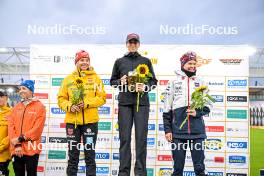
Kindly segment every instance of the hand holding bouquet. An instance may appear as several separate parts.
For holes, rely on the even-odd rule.
[[[145,64],[139,64],[135,70],[131,72],[128,73],[128,90],[132,92],[137,92],[137,112],[139,111],[139,107],[140,95],[143,96],[144,92],[144,86],[152,76],[152,75],[149,70],[148,66]]]
[[[76,115],[75,122],[75,129],[77,126],[77,114],[79,111],[78,112],[79,107],[82,107],[83,105],[83,100],[85,95],[84,92],[84,81],[82,77],[76,77],[73,82],[73,83],[76,87],[78,89],[74,90],[73,89],[73,94],[71,98],[72,107],[76,107],[75,110]]]
[[[191,96],[191,104],[187,111],[188,113],[187,117],[184,120],[180,126],[180,130],[184,126],[189,118],[189,113],[191,113],[195,111],[195,109],[199,109],[202,110],[206,104],[212,103],[216,102],[215,101],[211,96],[207,94],[208,90],[208,87],[203,85],[195,89]]]

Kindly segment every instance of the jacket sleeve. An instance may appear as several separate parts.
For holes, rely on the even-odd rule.
[[[95,97],[93,97],[85,96],[84,101],[84,108],[96,108],[101,106],[105,104],[106,102],[106,94],[104,88],[104,86],[100,78],[97,76],[96,80],[96,84],[95,86],[96,88],[95,93]]]
[[[118,70],[118,61],[120,60],[116,60],[113,67],[112,74],[110,80],[110,85],[114,87],[116,87],[120,85],[121,85],[120,74]]]
[[[15,138],[19,137],[20,133],[19,135],[16,131],[15,125],[16,121],[15,119],[16,113],[15,115],[16,108],[15,106],[12,110],[12,111],[8,117],[8,131],[9,139],[11,140]]]
[[[163,94],[164,98],[164,102],[163,119],[164,129],[165,133],[170,133],[172,132],[172,128],[173,110],[172,106],[173,108],[173,81],[169,81],[164,93]]]
[[[154,71],[152,64],[150,60],[147,61],[149,61],[148,64],[149,70],[152,75],[152,79],[151,77],[146,85],[147,87],[145,89],[146,91],[150,91],[156,88],[157,84],[157,81]]]
[[[9,137],[8,136],[4,138],[3,138],[1,142],[0,140],[0,152],[1,152],[9,147],[10,141],[9,142]]]
[[[33,127],[33,128],[26,132],[25,133],[24,135],[26,140],[33,141],[38,140],[40,138],[43,131],[44,126],[46,118],[46,111],[44,105],[42,105],[42,106],[39,110],[39,112],[37,112],[37,116],[38,115]]]
[[[198,117],[198,118],[208,114],[210,113],[210,111],[209,107],[205,106],[201,109],[195,109],[196,111],[196,117]]]
[[[68,92],[67,83],[66,79],[64,79],[59,90],[58,97],[58,106],[63,110],[66,112],[70,112],[71,110],[70,111],[72,104],[70,100],[69,101],[69,96]]]

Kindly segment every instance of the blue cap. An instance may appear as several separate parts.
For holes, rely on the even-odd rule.
[[[35,82],[32,80],[27,80],[23,81],[20,85],[20,86],[24,86],[28,88],[30,91],[34,93],[34,88],[35,90],[34,86]]]

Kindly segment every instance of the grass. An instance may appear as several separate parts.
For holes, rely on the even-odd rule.
[[[13,169],[12,161],[11,163],[10,161],[9,168],[9,176],[15,176]]]
[[[259,171],[260,169],[264,169],[264,129],[259,129],[251,128],[250,135],[250,176],[257,176],[259,175]]]

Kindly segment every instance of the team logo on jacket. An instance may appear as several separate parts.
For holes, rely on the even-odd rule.
[[[92,78],[88,78],[87,81],[88,84],[90,84],[94,82],[94,79]]]
[[[193,83],[195,84],[195,87],[199,87],[200,85],[200,83],[198,82]]]
[[[93,130],[89,129],[91,128],[87,128],[85,135],[95,135],[95,133],[91,131]]]
[[[175,86],[175,93],[179,95],[182,95],[182,86]]]

